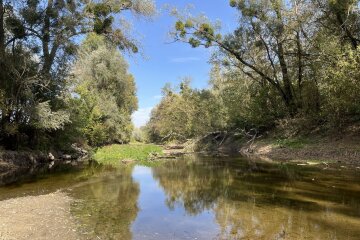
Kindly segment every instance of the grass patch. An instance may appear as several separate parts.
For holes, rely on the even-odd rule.
[[[94,156],[94,160],[102,164],[111,165],[118,165],[120,161],[125,159],[129,160],[129,159],[137,161],[143,163],[149,161],[149,153],[156,153],[160,155],[162,154],[162,148],[159,146],[151,144],[135,144],[121,145],[116,144],[112,145],[106,146],[97,150]]]

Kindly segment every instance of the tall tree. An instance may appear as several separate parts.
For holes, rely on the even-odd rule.
[[[334,34],[341,38],[343,44],[350,44],[354,50],[359,46],[360,42],[360,0],[315,0],[314,3],[315,7],[319,9],[322,13],[317,21],[331,34]]]
[[[287,2],[279,0],[264,1],[232,0],[229,4],[240,12],[239,26],[234,32],[223,37],[216,32],[216,28],[211,23],[204,21],[199,21],[195,18],[180,18],[175,27],[176,29],[174,36],[176,40],[188,42],[194,47],[202,45],[206,47],[216,46],[226,55],[229,57],[233,65],[238,68],[249,78],[261,84],[268,84],[274,88],[282,98],[290,116],[293,116],[298,113],[301,106],[301,96],[302,86],[307,76],[307,62],[310,61],[312,56],[309,50],[312,44],[310,36],[314,33],[307,26],[315,20],[304,0]]]
[[[77,94],[82,108],[86,109],[88,120],[84,130],[86,138],[91,145],[102,145],[108,143],[122,143],[129,142],[132,132],[131,115],[137,108],[137,103],[135,83],[132,75],[128,73],[128,65],[118,51],[115,46],[106,42],[104,37],[94,34],[90,34],[84,42],[79,52],[79,56],[73,69],[75,88]]]
[[[77,49],[77,45],[85,34],[94,32],[105,37],[108,41],[125,51],[138,52],[138,45],[116,21],[123,12],[129,11],[137,15],[148,17],[154,13],[155,9],[153,0],[101,0],[97,1],[85,0],[22,0],[18,1],[6,0],[0,0],[0,108],[0,141],[4,143],[13,142],[20,142],[24,143],[38,135],[41,126],[54,126],[50,124],[39,124],[42,120],[37,109],[41,108],[49,114],[46,121],[53,121],[60,124],[54,128],[41,129],[41,132],[51,132],[63,126],[69,119],[65,117],[61,123],[56,116],[65,111],[66,80]],[[22,136],[26,138],[21,140]]]

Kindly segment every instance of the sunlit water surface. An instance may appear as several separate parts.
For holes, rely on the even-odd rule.
[[[360,239],[360,175],[359,171],[340,168],[336,170],[326,170],[320,167],[300,166],[293,164],[275,164],[256,162],[241,158],[216,158],[188,156],[183,159],[171,160],[151,167],[137,166],[124,166],[119,169],[90,168],[80,171],[72,171],[65,173],[39,176],[24,183],[0,188],[0,200],[26,195],[36,195],[49,193],[61,189],[73,197],[72,212],[78,224],[77,229],[85,239],[207,239]]]

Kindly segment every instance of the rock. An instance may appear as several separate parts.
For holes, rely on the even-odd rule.
[[[30,155],[29,158],[30,162],[34,165],[38,164],[37,163],[37,161],[34,156]]]
[[[166,150],[173,150],[180,149],[184,149],[184,146],[182,145],[168,145],[164,147]]]
[[[74,150],[79,154],[82,156],[84,156],[88,155],[88,151],[87,151],[76,144],[73,144],[71,145]]]
[[[72,156],[68,154],[65,154],[61,156],[62,159],[67,160],[73,159],[72,158]]]
[[[50,169],[54,166],[55,162],[53,160],[49,165],[48,169],[49,168]]]
[[[54,155],[50,152],[48,155],[48,159],[54,161],[55,159]]]

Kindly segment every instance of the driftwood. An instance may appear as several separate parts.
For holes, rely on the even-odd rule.
[[[258,136],[258,132],[257,129],[253,128],[249,130],[241,129],[238,128],[232,131],[218,131],[206,133],[205,135],[197,139],[196,142],[202,141],[202,140],[207,138],[212,135],[216,135],[213,138],[213,140],[217,141],[217,139],[221,136],[223,136],[221,141],[218,144],[218,146],[221,146],[224,142],[227,137],[231,135],[237,136],[240,135],[251,139],[245,144],[249,144],[250,142],[250,146],[249,149],[251,149],[256,139],[261,137],[262,136]]]
[[[176,159],[176,156],[172,155],[164,155],[166,156],[160,156],[156,158],[158,159]]]
[[[182,145],[168,145],[163,148],[166,150],[179,150],[184,149],[184,146]]]
[[[200,137],[195,140],[194,144],[198,143],[211,136],[213,136],[212,139],[216,142],[218,147],[222,146],[225,141],[228,137],[232,135],[235,136],[239,136],[240,135],[244,137],[249,139],[246,143],[246,144],[250,144],[248,151],[252,151],[253,145],[256,139],[262,137],[258,135],[258,131],[255,127],[249,130],[237,128],[231,131],[217,131],[209,132]],[[163,141],[173,136],[178,136],[184,139],[184,141],[188,139],[184,136],[180,134],[174,132],[170,132],[169,134],[164,137],[163,137],[161,141]],[[168,146],[165,148],[169,150],[176,149],[180,149],[185,148],[181,145],[177,145],[173,146]]]

